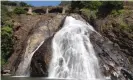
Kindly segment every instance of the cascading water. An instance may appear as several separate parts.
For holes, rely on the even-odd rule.
[[[34,52],[28,53],[29,51],[30,46],[28,45],[27,49],[26,47],[26,51],[24,57],[24,58],[19,65],[15,75],[18,76],[23,77],[21,76],[25,77],[29,77],[30,75],[30,65],[33,54],[36,52],[43,43],[44,42],[43,40],[35,50],[32,51]]]
[[[90,33],[94,32],[95,31],[92,26],[91,26],[87,23],[83,21],[77,20],[74,18],[70,16],[67,16],[62,29],[56,33],[53,39],[52,43],[53,53],[52,58],[49,69],[49,78],[58,78],[73,79],[90,80],[94,80],[102,78],[100,73],[98,60],[96,56],[92,45],[89,38]]]

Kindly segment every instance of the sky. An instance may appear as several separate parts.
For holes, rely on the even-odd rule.
[[[62,2],[60,1],[23,1],[26,2],[28,4],[35,6],[56,6],[60,4]]]

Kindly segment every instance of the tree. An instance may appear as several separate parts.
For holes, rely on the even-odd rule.
[[[5,6],[5,5],[2,4],[1,7],[1,24],[2,22],[1,29],[1,64],[4,65],[7,61],[11,54],[13,50],[13,40],[12,35],[13,29],[12,31],[13,26],[11,20],[11,15],[13,14],[10,14]],[[4,4],[6,4],[5,2]]]
[[[3,26],[1,29],[1,52],[2,64],[5,64],[10,56],[11,56],[11,54],[13,50],[13,42],[12,33],[13,29],[12,31],[12,26],[8,26],[10,25],[6,26]]]
[[[83,1],[80,3],[82,3],[84,8],[89,8],[87,9],[95,10],[99,8],[102,4],[100,1]]]
[[[79,9],[83,8],[87,8],[93,10],[95,10],[99,8],[102,4],[100,1],[72,1],[71,6],[72,9],[80,8]]]
[[[98,12],[99,16],[104,17],[105,17],[113,11],[115,10],[116,12],[121,9],[123,9],[124,3],[123,5],[123,1],[103,1],[101,6],[99,8]]]
[[[23,8],[19,7],[18,7],[14,9],[14,13],[17,14],[25,14],[26,12]]]
[[[4,25],[5,23],[9,18],[9,17],[8,14],[7,16],[8,12],[7,8],[3,5],[1,5],[1,24]]]
[[[63,6],[70,6],[71,5],[71,1],[63,1],[58,5]]]
[[[16,2],[10,1],[2,1],[1,4],[3,5],[16,6],[18,4]]]
[[[20,4],[20,6],[24,7],[28,6],[27,3],[23,2],[18,3]]]
[[[105,1],[103,2],[101,7],[111,9],[109,10],[115,9],[116,10],[123,9],[124,4],[123,1]]]

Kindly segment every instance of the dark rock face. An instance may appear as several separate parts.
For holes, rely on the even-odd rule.
[[[42,35],[45,36],[44,42],[41,46],[34,54],[32,58],[31,65],[31,76],[46,76],[44,77],[48,76],[48,69],[51,58],[52,52],[52,40],[54,33],[60,29],[61,26],[62,28],[62,24],[65,18],[64,17],[66,16],[62,15],[59,15],[57,16],[52,19],[48,21],[47,25],[48,27],[47,26],[49,34],[49,35],[45,33]],[[44,23],[43,21],[42,23]]]
[[[94,33],[93,36],[91,36],[93,44],[94,47],[98,57],[99,57],[99,61],[101,66],[102,72],[107,76],[111,75],[112,80],[132,80],[133,78],[133,54],[132,56],[133,50],[133,37],[132,33],[133,29],[131,26],[133,26],[132,21],[133,23],[132,15],[133,17],[133,14],[123,14],[122,16],[120,15],[117,17],[113,17],[109,16],[103,19],[98,19],[93,22],[94,23],[94,27],[100,34],[101,32],[102,37],[99,36]],[[113,74],[115,73],[114,72],[115,70],[118,75]],[[108,70],[106,70],[106,66],[107,68]],[[119,77],[116,77],[117,76]]]
[[[122,52],[119,46],[119,45],[116,44],[111,41],[105,37],[102,37],[102,36],[95,33],[91,34],[90,38],[96,53],[98,58],[99,58],[99,61],[100,65],[103,75],[105,75],[107,77],[111,77],[112,80],[128,80],[128,79],[132,80],[133,79],[132,72],[131,74],[130,67],[130,63],[128,61],[126,54]],[[125,75],[128,76],[132,76],[132,77],[127,77],[126,79]],[[122,72],[124,71],[125,73]]]
[[[51,47],[52,39],[54,37],[49,37],[51,38],[46,39],[44,43],[42,45],[36,52],[32,58],[31,67],[31,76],[43,76],[47,77],[48,75],[48,69],[51,58],[52,52],[52,45]]]

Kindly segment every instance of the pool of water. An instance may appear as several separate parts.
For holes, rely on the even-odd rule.
[[[75,80],[73,79],[50,79],[43,77],[17,77],[7,76],[3,76],[2,75],[1,80]]]
[[[1,80],[79,80],[77,79],[50,79],[43,77],[17,77],[13,76],[15,77],[9,76],[3,76],[2,75]],[[91,80],[105,80],[105,79],[88,79]],[[110,80],[111,79],[107,79],[106,80]]]

